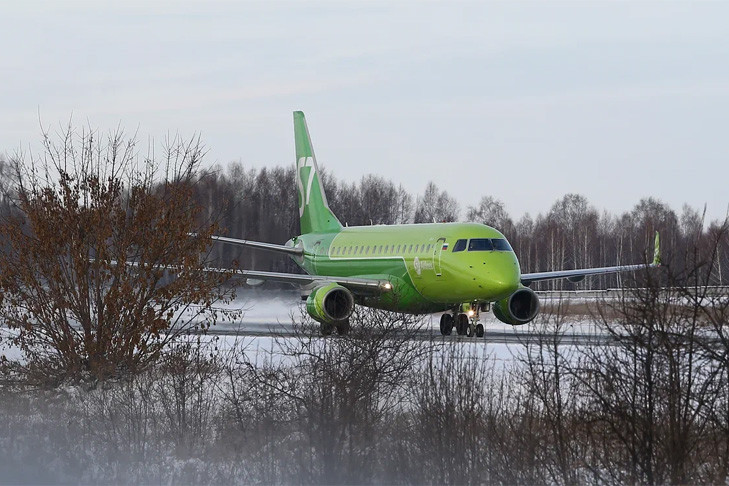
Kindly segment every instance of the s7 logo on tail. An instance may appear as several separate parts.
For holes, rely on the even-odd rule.
[[[304,212],[304,207],[309,204],[312,185],[315,173],[314,158],[310,156],[308,157],[300,157],[297,162],[297,183],[301,200],[299,209],[300,213],[300,217],[302,217]],[[305,192],[304,190],[302,178],[303,178],[302,170],[305,167],[310,167],[306,190]]]

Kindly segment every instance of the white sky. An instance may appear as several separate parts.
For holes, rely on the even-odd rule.
[[[679,212],[684,201],[700,209],[706,202],[710,219],[724,218],[729,200],[729,2],[488,3],[382,2],[109,2],[43,2],[0,0],[0,153],[36,147],[40,141],[39,113],[45,127],[66,124],[71,114],[76,122],[107,130],[120,126],[161,141],[168,132],[190,136],[199,132],[209,149],[208,164],[238,160],[257,167],[294,163],[292,110],[304,109],[319,163],[343,179],[355,180],[368,173],[380,174],[418,194],[432,179],[467,206],[487,194],[503,200],[513,217],[547,211],[554,201],[570,191],[584,194],[596,207],[618,213],[632,208],[642,196],[657,196]]]

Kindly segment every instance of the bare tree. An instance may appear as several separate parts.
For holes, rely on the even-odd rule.
[[[460,210],[457,201],[453,198],[445,191],[439,191],[435,183],[431,181],[427,185],[423,195],[417,200],[414,218],[414,223],[450,222],[458,220]]]
[[[505,208],[504,203],[490,196],[483,196],[478,206],[468,206],[467,220],[482,223],[494,227],[503,232],[508,236],[513,232],[513,223]]]
[[[198,140],[171,140],[167,146],[163,160],[137,162],[135,139],[127,139],[119,132],[98,139],[95,131],[75,131],[69,127],[57,140],[45,135],[45,150],[41,158],[15,160],[17,211],[2,220],[0,228],[9,245],[0,255],[2,301],[0,316],[17,334],[14,341],[27,356],[27,369],[37,371],[40,377],[78,377],[87,374],[96,379],[140,370],[156,359],[161,349],[189,326],[208,327],[214,319],[211,304],[223,296],[219,286],[227,275],[205,271],[205,257],[215,225],[206,219],[192,199],[195,171],[204,152]]]

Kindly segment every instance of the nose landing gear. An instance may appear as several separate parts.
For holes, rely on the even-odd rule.
[[[489,307],[488,304],[480,304],[475,302],[473,303],[465,303],[460,306],[460,312],[445,313],[441,316],[440,323],[440,330],[442,335],[450,335],[454,326],[458,335],[465,335],[468,337],[483,337],[485,332],[484,327],[479,321],[481,310],[488,311]]]

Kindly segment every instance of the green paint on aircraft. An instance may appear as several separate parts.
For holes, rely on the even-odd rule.
[[[303,112],[297,111],[294,115],[296,155],[296,177],[300,217],[301,232],[305,234],[316,232],[335,232],[341,230],[342,226],[328,206],[323,188],[320,182],[316,161],[305,121]]]
[[[446,310],[465,302],[492,302],[507,297],[520,287],[520,270],[518,261],[502,233],[486,225],[471,223],[388,225],[343,227],[328,207],[325,194],[319,178],[317,165],[303,112],[297,111],[294,115],[297,167],[297,185],[302,235],[292,239],[291,244],[305,249],[303,259],[294,258],[308,274],[338,277],[354,277],[390,281],[393,291],[375,295],[358,297],[359,304],[413,313],[428,313]],[[465,244],[474,239],[487,241],[485,248],[492,249],[454,251],[456,243],[460,240]],[[495,250],[490,240],[500,240],[505,250]]]

